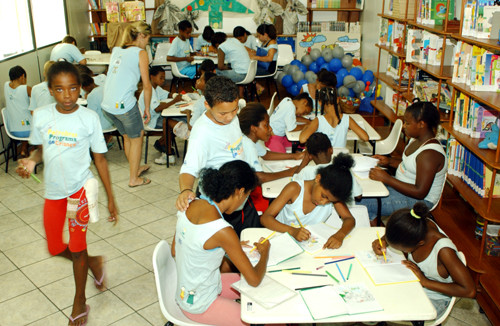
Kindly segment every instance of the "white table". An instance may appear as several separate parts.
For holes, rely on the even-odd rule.
[[[186,117],[187,114],[180,112],[186,110],[193,110],[194,101],[189,103],[189,105],[184,105],[185,103],[178,103],[170,107],[163,110],[161,114],[163,118],[163,136],[166,140],[167,146],[167,162],[166,167],[169,168],[168,152],[171,152],[172,137],[172,131],[168,124],[168,120],[172,118],[177,118]],[[161,101],[164,102],[170,102],[168,101]],[[172,100],[171,98],[167,100]]]
[[[359,114],[346,114],[351,118],[363,129],[368,133],[369,140],[373,147],[373,153],[375,153],[375,141],[381,139],[381,135]],[[287,131],[286,134],[287,139],[291,142],[299,142],[299,138],[301,130],[297,131],[290,131],[292,132]],[[349,129],[347,135],[347,140],[352,140],[356,142],[360,139],[359,136]]]
[[[99,54],[84,54],[84,56],[87,61],[87,65],[109,65],[110,61],[111,53],[103,53]]]
[[[247,296],[241,294],[241,319],[248,323],[255,324],[278,323],[325,323],[371,321],[433,320],[436,316],[436,312],[419,282],[406,283],[389,285],[375,286],[357,260],[348,260],[338,264],[345,273],[352,262],[353,266],[348,282],[366,284],[384,310],[370,313],[354,315],[345,315],[319,320],[313,320],[307,308],[299,294],[293,298],[268,310],[253,302],[251,311],[247,311],[247,303],[251,301]],[[314,255],[316,256],[333,255],[351,255],[360,250],[369,250],[373,240],[377,239],[376,230],[383,236],[384,228],[355,228],[345,240],[341,248],[334,250],[328,249]],[[292,289],[327,284],[334,284],[332,278],[297,275],[281,272],[265,274]],[[324,273],[326,269],[335,276],[339,275],[335,264],[330,264],[316,272],[316,267],[321,266],[327,259],[314,259],[312,255],[305,252],[272,268],[274,269],[289,268],[300,266],[302,270],[309,270],[315,273]],[[252,243],[257,241],[260,237],[270,235],[270,230],[263,228],[249,228],[242,231],[240,240],[248,240]]]

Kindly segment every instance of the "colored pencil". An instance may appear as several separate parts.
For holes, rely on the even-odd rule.
[[[266,272],[270,273],[275,272],[287,271],[292,270],[297,270],[301,268],[299,267],[296,267],[292,268],[287,268],[276,270],[272,270]]]
[[[326,285],[320,285],[308,287],[296,288],[295,287],[296,292],[298,290],[306,290],[318,288],[326,286],[329,286],[329,284],[324,284]]]
[[[31,176],[36,182],[41,183],[41,180],[32,173],[30,174]]]
[[[299,275],[310,276],[314,276],[327,277],[327,275],[321,274],[304,273],[297,272],[293,272],[290,274],[295,275]]]
[[[332,274],[327,271],[325,271],[328,276],[329,276],[338,283],[340,283]]]
[[[304,227],[295,211],[294,210],[294,214],[299,224],[303,229]]]
[[[329,258],[333,259],[337,259],[350,258],[355,256],[352,255],[349,255],[345,256],[316,256],[312,258],[321,259],[325,259]]]
[[[315,269],[318,270],[325,267],[323,266],[325,265],[321,266],[320,266]]]
[[[352,266],[352,263],[351,263],[349,268],[347,276],[347,280],[349,280],[350,275],[352,268],[353,264]]]
[[[270,235],[260,242],[262,244],[276,233],[276,231],[273,231]],[[253,252],[256,248],[255,246],[250,252]]]
[[[350,258],[339,259],[341,260],[336,260],[328,262],[325,263],[325,265],[329,264],[336,263],[343,261],[350,260],[350,259],[354,259],[356,257],[348,257]]]
[[[344,282],[346,281],[345,277],[344,277],[342,272],[337,262],[336,265],[336,266]]]
[[[386,257],[384,248],[382,243],[381,238],[378,231],[377,232],[376,231],[379,242],[381,246],[382,254],[383,252],[384,261],[387,262],[387,258]]]

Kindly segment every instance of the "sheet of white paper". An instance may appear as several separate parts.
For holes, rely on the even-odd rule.
[[[312,317],[316,320],[347,314],[348,312],[347,307],[343,299],[335,290],[333,286],[325,286],[323,287],[300,291],[300,294]]]
[[[250,286],[243,277],[240,281],[232,283],[232,287],[241,293],[243,293],[264,308],[269,309],[294,297],[297,293],[268,276],[264,276],[262,282],[256,287]]]
[[[412,271],[402,264],[402,260],[405,260],[404,256],[395,253],[387,249],[386,254],[387,261],[384,260],[383,256],[378,256],[372,251],[362,251],[356,252],[355,256],[364,268],[374,283],[376,285],[391,284],[405,282],[414,282],[419,280]]]
[[[272,266],[276,265],[297,255],[302,253],[304,251],[294,238],[287,233],[283,233],[273,237],[269,240],[271,245],[268,262],[267,266]]]

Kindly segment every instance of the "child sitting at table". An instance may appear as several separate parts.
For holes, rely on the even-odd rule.
[[[218,66],[217,75],[224,76],[230,79],[235,83],[243,81],[247,74],[250,63],[250,57],[244,46],[236,38],[227,38],[226,34],[221,32],[217,32],[212,39],[212,45],[217,48],[218,56]],[[229,63],[231,67],[225,64],[225,61]]]
[[[191,129],[194,124],[198,119],[206,110],[205,104],[206,100],[204,95],[206,84],[211,78],[217,76],[212,72],[206,72],[204,71],[196,82],[195,85],[197,92],[202,94],[200,98],[194,102],[192,111],[186,113],[189,115],[189,129]],[[211,60],[207,60],[211,62]]]
[[[203,47],[209,47],[209,52],[214,52],[215,50],[211,45],[211,40],[213,36],[215,33],[212,27],[208,25],[204,27],[203,33],[198,36],[197,39],[195,50],[199,52],[201,51]]]
[[[9,75],[10,81],[5,82],[4,87],[4,95],[6,108],[5,110],[7,122],[5,122],[11,134],[16,137],[25,138],[29,138],[32,120],[31,112],[29,110],[31,91],[31,87],[26,85],[27,83],[27,76],[26,72],[20,65],[12,67],[9,71]],[[28,145],[28,141],[22,141],[21,145],[20,156],[27,156]]]
[[[272,151],[276,152],[285,153],[292,145],[286,137],[286,131],[296,131],[304,128],[305,124],[297,125],[297,120],[304,122],[310,121],[301,117],[310,113],[312,109],[312,101],[308,94],[301,93],[292,99],[288,97],[283,99],[273,112],[270,118],[270,123],[273,133],[269,140],[266,142],[266,146]]]
[[[303,85],[300,92],[302,93],[306,93],[312,98],[313,102],[313,112],[319,115],[319,104],[316,97],[317,91],[321,89],[326,87],[330,87],[335,88],[337,85],[337,79],[335,73],[329,71],[325,69],[321,69],[317,76],[317,80],[313,83],[308,83]]]
[[[342,113],[339,107],[336,88],[326,87],[317,91],[317,99],[321,107],[321,115],[316,117],[313,121],[304,128],[299,137],[299,143],[305,143],[311,134],[317,131],[326,134],[329,138],[333,147],[336,148],[345,148],[347,141],[347,133],[349,129],[353,130],[360,139],[367,142],[369,138],[365,130],[360,127],[356,122],[347,115]]]
[[[457,248],[433,219],[426,204],[422,202],[416,202],[412,209],[406,208],[395,211],[389,218],[386,228],[385,235],[382,239],[382,247],[378,239],[372,242],[372,248],[376,254],[381,255],[387,245],[397,250],[403,251],[409,260],[403,262],[418,278],[425,292],[437,311],[436,319],[440,318],[446,310],[450,302],[452,296],[474,298],[476,293],[474,282],[467,268],[457,254]]]
[[[333,159],[332,164],[319,169],[314,180],[305,181],[299,180],[290,182],[270,205],[261,217],[261,224],[269,229],[281,232],[287,232],[300,242],[310,239],[310,233],[304,225],[314,225],[326,221],[332,214],[332,205],[342,220],[342,227],[328,239],[323,248],[335,249],[341,246],[345,237],[351,232],[355,225],[355,220],[345,203],[351,200],[352,182],[352,176],[350,170],[354,163],[351,155],[341,153]],[[302,225],[298,228],[293,227],[292,223]]]
[[[54,98],[50,93],[48,86],[47,79],[47,74],[49,69],[55,61],[47,61],[44,65],[44,81],[32,87],[31,94],[29,109],[30,111],[34,111],[36,108],[51,104],[56,102]]]
[[[152,110],[150,110],[151,118],[147,126],[152,129],[163,129],[163,120],[161,116],[162,111],[181,101],[181,96],[178,95],[173,99],[168,102],[162,102],[165,100],[172,97],[170,93],[162,88],[165,81],[165,71],[159,66],[154,66],[149,69],[149,74],[152,86],[151,106]],[[186,140],[189,136],[189,132],[186,118],[177,118],[175,119],[169,119],[169,126],[173,131],[175,135]],[[155,163],[162,165],[166,164],[167,156],[165,152],[162,152],[161,156],[155,160]],[[145,107],[144,100],[144,92],[141,92],[138,103],[141,113],[144,112]],[[160,137],[159,142],[162,146],[166,146],[166,140]],[[175,157],[172,154],[171,157]]]
[[[193,200],[185,212],[179,211],[177,217],[176,233],[172,245],[172,255],[176,258],[177,276],[177,288],[175,296],[175,300],[185,315],[190,319],[199,323],[224,326],[243,325],[248,325],[241,321],[240,304],[234,301],[239,298],[239,294],[231,289],[231,284],[240,280],[240,275],[235,273],[220,273],[220,269],[225,253],[242,274],[249,285],[258,286],[265,275],[270,246],[269,241],[254,243],[260,255],[259,261],[254,268],[243,250],[238,236],[232,227],[223,217],[224,213],[230,214],[243,204],[250,193],[257,183],[257,179],[253,171],[248,164],[240,160],[226,162],[218,169],[205,169],[201,171],[200,185],[205,195]]]
[[[192,30],[192,26],[190,22],[186,20],[184,20],[178,23],[179,35],[172,41],[171,45],[167,54],[167,61],[171,62],[175,62],[180,73],[187,76],[191,79],[194,79],[196,74],[196,66],[190,63],[195,59],[192,55],[192,49],[190,43],[191,34]]]
[[[256,38],[247,30],[243,27],[242,26],[238,26],[233,29],[233,37],[238,40],[243,44],[247,51],[251,52],[255,52],[256,51],[258,46]]]
[[[327,166],[332,162],[333,148],[329,139],[325,134],[317,132],[310,136],[306,143],[306,159],[308,163],[311,159],[316,165],[307,165],[296,174],[293,176],[293,180],[313,180],[317,174],[318,169]],[[362,189],[353,174],[352,179],[352,196],[353,200],[352,202],[361,200],[362,196]]]
[[[204,59],[206,60],[203,60],[199,67],[199,72],[200,76],[203,72],[210,72],[215,74],[216,73],[216,69],[217,67],[213,60],[209,59]]]

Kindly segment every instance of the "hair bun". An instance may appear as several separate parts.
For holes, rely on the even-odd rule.
[[[343,169],[347,170],[351,169],[354,165],[354,160],[351,155],[350,155],[346,153],[340,153],[335,157],[334,158],[332,164],[335,169]]]
[[[425,203],[420,201],[421,202],[416,202],[413,207],[413,212],[421,218],[423,218],[427,217],[429,213],[429,209]]]

